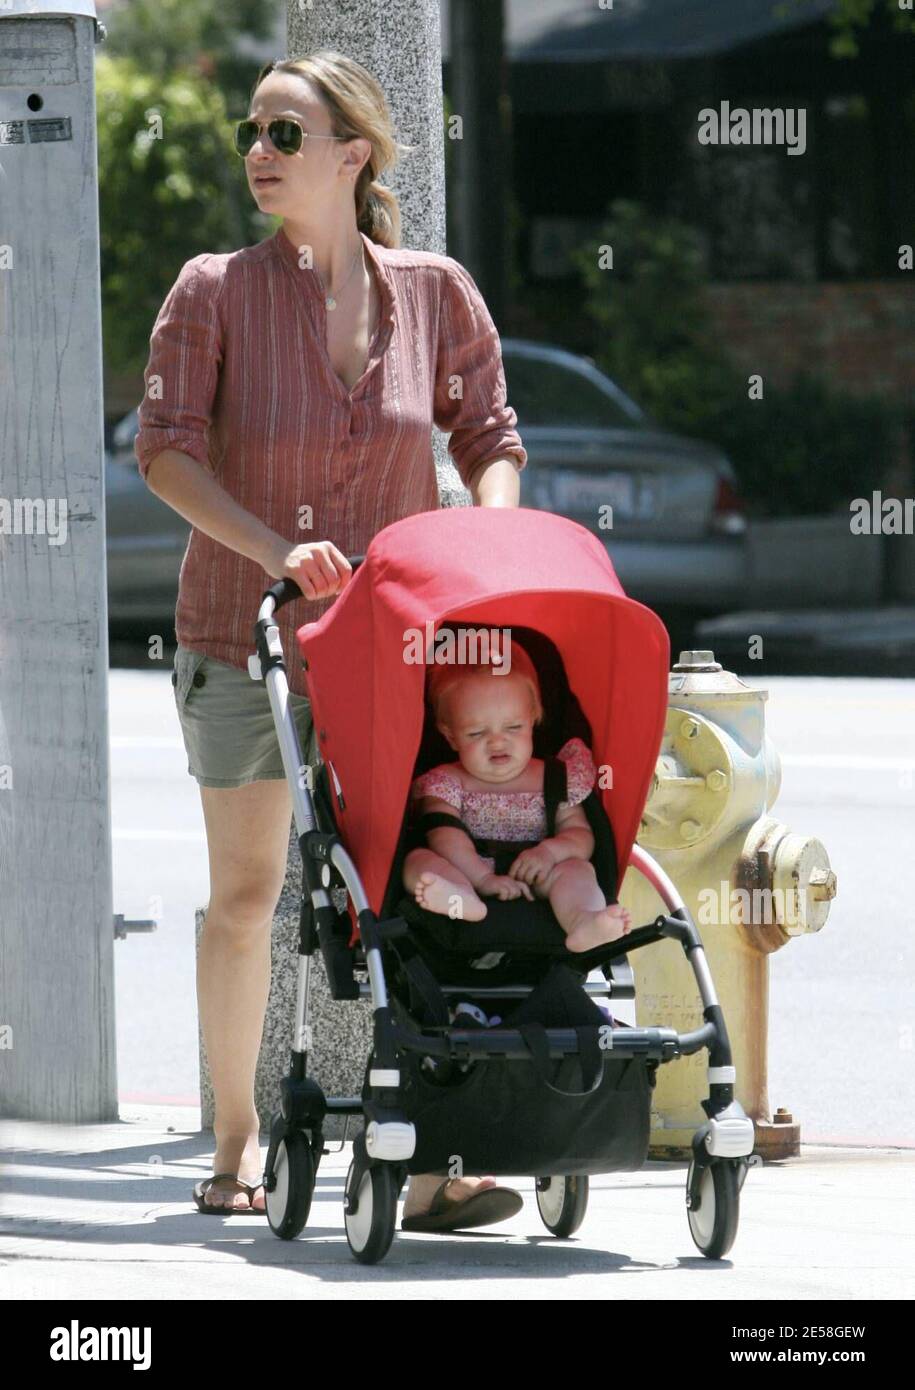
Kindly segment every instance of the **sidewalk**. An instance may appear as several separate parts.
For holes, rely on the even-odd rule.
[[[526,1202],[520,1215],[491,1229],[440,1236],[398,1234],[383,1263],[362,1267],[350,1255],[343,1228],[342,1191],[350,1150],[323,1158],[309,1224],[296,1242],[279,1241],[261,1216],[227,1217],[197,1214],[190,1197],[193,1184],[211,1171],[212,1136],[199,1133],[197,1109],[122,1105],[120,1122],[76,1127],[0,1120],[0,1299],[89,1299],[338,1299],[342,1297],[500,1300],[591,1299],[625,1300],[900,1299],[915,1297],[915,1150],[803,1146],[801,1158],[750,1168],[742,1191],[740,1229],[728,1257],[715,1263],[702,1258],[690,1238],[684,1202],[686,1163],[648,1162],[641,1171],[592,1177],[589,1210],[576,1236],[561,1242],[548,1235],[538,1216],[531,1177],[515,1182]]]
[[[915,607],[899,604],[861,608],[764,609],[739,611],[699,622],[696,631],[696,645],[713,649],[717,660],[727,667],[736,662],[738,669],[758,668],[771,675],[779,671],[816,674],[915,675]],[[762,660],[747,661],[749,637],[759,635],[763,640]]]

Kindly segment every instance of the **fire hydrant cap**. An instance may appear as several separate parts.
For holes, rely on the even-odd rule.
[[[830,902],[837,892],[837,878],[830,865],[827,853],[821,842],[812,837],[789,833],[782,838],[776,846],[772,867],[772,886],[779,900],[785,902],[786,920],[781,924],[788,935],[797,935],[818,930],[825,924]]]

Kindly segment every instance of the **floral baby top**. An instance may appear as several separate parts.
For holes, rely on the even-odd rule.
[[[482,838],[507,841],[540,840],[547,836],[546,808],[543,792],[526,791],[488,792],[466,790],[453,769],[459,764],[442,764],[413,780],[411,793],[414,799],[426,796],[439,797],[454,806],[471,835]],[[574,806],[585,799],[595,783],[596,769],[589,749],[579,737],[568,739],[556,755],[566,763],[568,799],[559,802],[560,809]]]

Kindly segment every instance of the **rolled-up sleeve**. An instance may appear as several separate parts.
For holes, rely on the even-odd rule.
[[[451,257],[445,257],[435,385],[434,422],[442,430],[450,433],[448,448],[465,487],[482,463],[510,455],[519,471],[525,466],[528,456],[516,428],[517,414],[506,402],[506,385],[498,332],[478,287],[468,271]]]
[[[150,335],[150,355],[144,374],[145,392],[138,410],[139,431],[133,442],[140,473],[144,480],[154,457],[165,448],[173,448],[193,457],[210,472],[216,472],[210,459],[208,432],[223,352],[222,330],[219,309],[222,280],[220,259],[207,252],[186,262],[162,305]]]

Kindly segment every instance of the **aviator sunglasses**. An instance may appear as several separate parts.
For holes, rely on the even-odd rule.
[[[237,153],[243,157],[247,156],[258,138],[262,129],[266,128],[271,142],[279,153],[291,156],[300,150],[304,139],[315,140],[345,140],[352,137],[346,137],[331,135],[317,135],[307,131],[295,120],[288,118],[277,118],[264,124],[248,119],[238,121],[234,128],[234,143]]]

